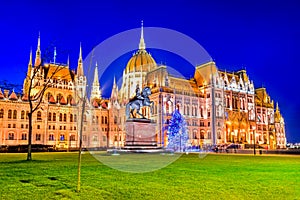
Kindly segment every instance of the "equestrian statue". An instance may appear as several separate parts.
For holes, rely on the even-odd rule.
[[[149,96],[151,95],[151,91],[150,87],[147,87],[143,88],[142,92],[140,92],[140,89],[138,85],[137,84],[136,93],[136,94],[134,98],[130,99],[126,106],[126,114],[127,118],[137,118],[137,113],[141,118],[146,119],[146,118],[140,111],[141,108],[146,106],[150,107],[150,110],[152,114],[153,112],[153,108],[154,102],[152,101],[150,101]],[[137,112],[135,113],[134,114],[134,109]]]

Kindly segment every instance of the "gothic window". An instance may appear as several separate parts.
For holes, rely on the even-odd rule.
[[[52,113],[50,111],[48,114],[48,121],[51,121],[52,115]]]
[[[14,110],[13,113],[13,119],[17,119],[17,110]]]
[[[41,139],[41,134],[36,134],[36,141],[40,141]]]
[[[205,135],[203,130],[202,132],[201,130],[200,135],[200,139],[204,139],[205,138],[204,135]]]
[[[48,103],[51,97],[52,96],[50,92],[48,92],[45,96]]]
[[[221,139],[221,132],[219,130],[217,133],[217,138],[220,139]]]
[[[211,139],[211,132],[209,131],[207,131],[207,139]]]
[[[59,115],[59,120],[61,123],[62,119],[63,116],[61,112]]]
[[[41,111],[38,111],[37,114],[37,120],[42,120],[42,116]]]
[[[101,116],[101,124],[104,124],[104,116]]]
[[[62,94],[58,94],[56,99],[56,103],[59,103],[62,97]]]
[[[67,120],[67,114],[64,114],[63,117],[63,121],[66,122]]]
[[[71,104],[72,98],[72,96],[70,94],[67,98],[67,104]]]
[[[8,138],[8,140],[14,140],[14,133],[9,133]]]
[[[60,141],[64,141],[65,140],[65,136],[66,135],[62,134],[60,136]]]
[[[4,110],[2,108],[0,111],[0,118],[3,118],[4,116]]]
[[[53,113],[53,121],[56,121],[56,113]]]
[[[11,119],[12,117],[12,110],[8,110],[8,119]]]
[[[73,114],[70,114],[70,122],[73,122]]]
[[[166,102],[166,113],[169,114],[169,102]]]
[[[23,109],[21,112],[21,119],[25,119],[25,111]]]
[[[49,137],[49,141],[54,141],[54,134],[50,134]]]
[[[105,124],[107,124],[108,123],[107,118],[106,116],[105,118]]]
[[[193,137],[193,139],[197,139],[197,130],[194,130],[193,133],[192,139]]]
[[[93,134],[92,140],[94,141],[98,141],[98,136],[94,135]]]
[[[200,117],[201,117],[205,116],[203,114],[203,107],[200,107]]]
[[[70,141],[75,141],[75,135],[71,135],[70,137]]]
[[[27,134],[25,133],[23,133],[21,137],[21,140],[27,140]]]

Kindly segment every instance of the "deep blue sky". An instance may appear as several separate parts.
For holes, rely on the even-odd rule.
[[[183,33],[193,38],[205,48],[215,61],[218,67],[230,71],[245,68],[257,87],[265,86],[272,99],[278,102],[286,123],[286,130],[288,141],[295,142],[300,140],[300,127],[298,123],[300,107],[299,93],[300,53],[299,49],[300,45],[300,1],[252,0],[230,0],[226,1],[222,0],[190,1],[185,0],[159,1],[91,1],[87,0],[78,2],[72,1],[55,0],[33,1],[9,1],[5,0],[0,2],[0,24],[1,28],[0,37],[0,65],[1,69],[0,80],[9,80],[10,82],[22,84],[27,68],[30,49],[36,50],[37,37],[40,30],[41,36],[42,54],[46,52],[47,47],[57,46],[57,62],[66,63],[68,53],[70,57],[71,68],[76,68],[79,44],[82,41],[83,54],[84,58],[92,48],[104,40],[120,32],[140,26],[140,21],[144,20],[144,26],[169,28]],[[157,62],[173,63],[166,56],[160,56]],[[145,39],[147,45],[147,36],[145,32]]]

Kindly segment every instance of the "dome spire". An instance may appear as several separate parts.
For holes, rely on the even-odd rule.
[[[144,50],[146,47],[144,39],[144,32],[143,28],[144,30],[143,25],[143,19],[141,22],[141,35],[139,44],[139,48],[140,50]]]

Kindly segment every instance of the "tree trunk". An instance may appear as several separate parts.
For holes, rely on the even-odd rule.
[[[32,153],[32,113],[28,113],[29,125],[28,140],[28,147],[27,160],[30,161],[32,160],[31,151]]]

